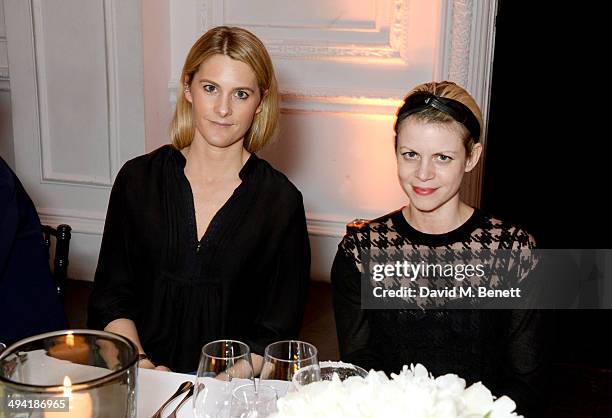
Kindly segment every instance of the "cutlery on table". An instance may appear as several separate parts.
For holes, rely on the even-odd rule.
[[[190,381],[186,381],[181,383],[173,395],[165,402],[161,406],[155,414],[153,414],[152,418],[161,418],[163,409],[176,398],[181,395],[187,391],[190,391],[191,394],[193,390],[193,383]]]
[[[192,396],[194,391],[194,387],[192,386],[189,390],[187,394],[181,401],[177,406],[167,418],[177,418],[177,414],[179,410]]]

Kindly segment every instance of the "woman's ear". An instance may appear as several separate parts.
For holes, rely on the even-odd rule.
[[[185,99],[190,103],[192,103],[192,97],[189,83],[190,82],[186,81],[183,83],[184,95]]]
[[[477,164],[480,158],[483,149],[482,144],[478,143],[477,143],[472,146],[472,148],[471,152],[467,159],[466,164],[465,170],[464,170],[466,173],[472,171]]]

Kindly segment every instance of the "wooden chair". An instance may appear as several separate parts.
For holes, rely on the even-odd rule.
[[[71,236],[71,227],[65,224],[61,224],[54,228],[48,225],[42,225],[43,236],[45,245],[49,251],[49,255],[51,254],[50,250],[51,246],[51,236],[54,236],[56,240],[55,251],[53,263],[53,277],[58,295],[63,299],[65,292],[68,265],[69,247]]]

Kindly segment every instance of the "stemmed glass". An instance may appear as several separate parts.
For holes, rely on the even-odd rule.
[[[194,388],[193,404],[195,416],[199,418],[224,418],[229,417],[232,393],[235,383],[234,379],[245,379],[249,381],[241,380],[241,383],[248,383],[254,386],[254,375],[250,350],[247,344],[233,340],[217,340],[205,345],[202,350]]]
[[[237,386],[233,393],[231,407],[231,418],[264,418],[277,411],[276,402],[278,398],[275,388],[266,385],[258,384],[256,390],[252,384]]]
[[[274,342],[266,347],[264,357],[264,362],[260,377],[260,380],[282,380],[291,382],[297,371],[305,367],[309,367],[315,375],[318,370],[318,355],[316,347],[310,343],[293,340]]]

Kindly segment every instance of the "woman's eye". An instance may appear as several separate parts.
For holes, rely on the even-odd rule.
[[[412,151],[410,151],[402,153],[402,156],[406,159],[416,159],[418,155],[417,153]]]
[[[208,93],[214,93],[216,91],[216,87],[213,85],[207,84],[203,86],[203,89]]]
[[[452,158],[446,155],[441,154],[437,156],[437,160],[443,162],[448,162],[452,160]]]
[[[235,96],[239,99],[241,99],[243,100],[248,98],[249,96],[249,95],[246,91],[240,90],[235,92]]]

